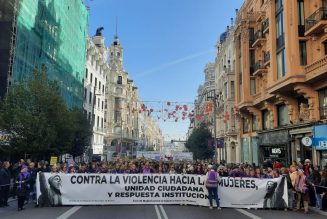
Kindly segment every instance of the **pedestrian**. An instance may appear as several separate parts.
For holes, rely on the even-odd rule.
[[[21,172],[18,174],[16,183],[18,184],[17,188],[18,204],[18,211],[25,209],[23,208],[26,197],[29,191],[29,185],[30,175],[28,171],[28,168],[24,163],[21,168]]]
[[[289,173],[289,170],[283,167],[281,169],[281,173],[286,179],[288,194],[288,207],[289,209],[293,209],[294,195],[294,191],[295,191],[293,186],[292,183]]]
[[[326,200],[327,188],[327,172],[326,170],[322,170],[321,172],[320,170],[321,179],[319,184],[315,187],[316,189],[316,193],[317,203],[316,207],[322,210],[324,209],[323,200]]]
[[[308,214],[309,210],[309,208],[308,204],[310,199],[309,196],[309,184],[310,184],[307,179],[307,178],[302,169],[298,170],[298,175],[295,181],[295,190],[297,193],[296,206],[297,207],[293,210],[296,211],[300,210],[301,199],[303,201],[304,209],[305,214]]]
[[[208,191],[208,196],[210,205],[209,208],[212,209],[213,207],[213,201],[211,200],[215,199],[217,205],[217,209],[220,210],[221,210],[219,201],[218,192],[218,177],[219,177],[218,173],[214,170],[212,165],[207,165],[208,171],[206,175],[205,180],[206,187]]]
[[[0,167],[0,207],[5,207],[9,206],[8,204],[8,200],[10,188],[10,184],[11,174],[9,170],[10,165],[9,161],[5,161],[2,167]]]
[[[27,200],[32,197],[32,200],[35,204],[36,202],[36,184],[37,172],[35,167],[35,163],[34,162],[30,162],[29,164],[28,171],[30,175],[29,186],[31,192],[30,193],[29,195],[28,193]]]

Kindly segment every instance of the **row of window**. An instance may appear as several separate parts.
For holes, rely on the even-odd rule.
[[[102,85],[100,80],[98,81],[97,77],[94,77],[94,84],[95,88],[94,86],[95,91],[98,90],[104,94],[105,92],[105,86],[103,83]],[[91,72],[90,77],[90,82],[93,86],[93,75]],[[86,67],[85,79],[88,80],[88,70]]]
[[[90,123],[94,122],[92,123],[95,123],[92,125],[96,125],[96,128],[102,128],[103,130],[104,126],[105,119],[99,116],[98,115],[95,119],[95,114],[92,115],[91,112],[86,113],[88,112],[84,110],[85,115],[87,115],[87,118]],[[96,118],[96,122],[95,120]]]
[[[278,126],[283,126],[288,125],[291,123],[289,115],[289,110],[287,105],[281,104],[283,105],[277,105]],[[320,119],[327,119],[327,89],[324,89],[319,91],[319,101]],[[263,130],[265,130],[273,128],[271,122],[271,115],[269,111],[267,110],[263,110],[262,113],[262,126]],[[257,116],[252,115],[252,131],[257,131],[258,129],[258,120]],[[250,131],[249,128],[249,124],[244,118],[242,122],[243,124],[243,133],[247,133]],[[298,101],[299,109],[303,103],[307,105],[308,103],[306,99],[302,98],[301,97]]]
[[[87,90],[85,87],[84,94],[84,102],[86,102],[88,98],[88,102],[91,106],[92,102],[92,100],[96,101],[93,103],[95,108],[96,106],[99,110],[100,108],[100,102],[101,104],[101,110],[106,109],[107,109],[107,100],[103,101],[103,99],[101,102],[100,98],[96,98],[96,96],[91,92],[93,91],[89,91],[89,96]]]

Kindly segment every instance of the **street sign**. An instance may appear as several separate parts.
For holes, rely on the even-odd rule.
[[[309,137],[303,137],[301,141],[304,146],[310,147],[312,144],[312,139]]]

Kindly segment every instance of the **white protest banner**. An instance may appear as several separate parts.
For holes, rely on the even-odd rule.
[[[61,174],[39,173],[37,180],[37,189],[38,205],[43,206],[70,205],[118,205],[127,204],[131,205],[136,204],[184,204],[205,206],[209,206],[209,201],[207,197],[207,190],[204,184],[205,176],[174,174]],[[283,185],[286,183],[285,178],[269,179],[231,178],[222,178],[219,183],[219,192],[221,207],[253,208],[274,207],[287,207],[287,186]]]
[[[160,152],[156,151],[137,151],[136,156],[136,158],[144,158],[154,160],[160,160],[162,156]]]
[[[189,161],[193,161],[193,153],[191,152],[174,152],[172,153],[173,155],[173,160],[180,161],[185,160]]]

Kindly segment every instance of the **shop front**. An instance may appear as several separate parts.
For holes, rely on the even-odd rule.
[[[258,154],[258,150],[257,137],[255,136],[248,136],[250,137],[243,138],[242,141],[242,161],[245,163],[253,164],[258,165],[259,163]]]
[[[316,153],[317,157],[318,163],[321,167],[325,167],[327,164],[327,125],[325,124],[323,125],[318,125],[313,127],[313,131],[314,135],[313,140],[313,148]]]
[[[295,125],[290,128],[289,133],[291,137],[291,160],[294,161],[298,161],[302,162],[306,159],[310,159],[313,163],[317,163],[313,152],[312,144],[307,144],[302,140],[305,139],[311,139],[313,135],[313,127],[311,123],[302,123],[304,124],[299,124]]]
[[[290,140],[288,130],[273,130],[275,131],[259,132],[258,135],[259,157],[259,162],[262,163],[266,160],[271,160],[272,162],[279,161],[286,165],[290,164],[291,161],[290,156]]]

